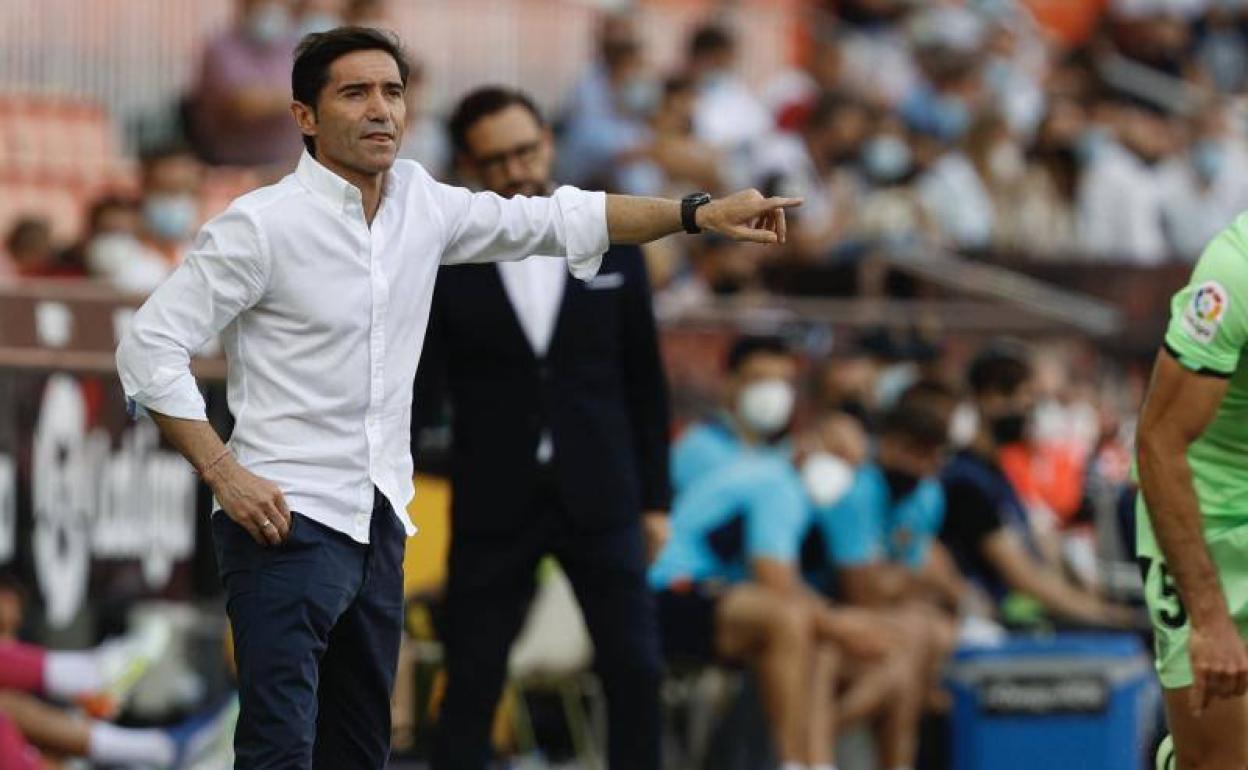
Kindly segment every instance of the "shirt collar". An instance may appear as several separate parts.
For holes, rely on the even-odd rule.
[[[362,206],[362,194],[357,187],[326,167],[318,161],[305,149],[298,164],[295,174],[299,181],[314,194],[322,198],[337,210],[345,212],[349,206]],[[382,187],[381,202],[383,207],[395,184],[393,169],[386,172]]]
[[[337,210],[344,210],[349,202],[362,200],[359,189],[317,161],[306,149],[302,155],[296,170],[296,176],[302,184],[314,194],[322,198]]]

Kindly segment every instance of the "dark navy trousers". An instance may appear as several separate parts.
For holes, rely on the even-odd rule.
[[[214,514],[212,526],[220,574],[226,591],[228,615],[232,625],[239,678],[241,710],[235,736],[236,770],[383,770],[389,757],[390,703],[400,642],[403,601],[402,569],[405,532],[385,497],[376,491],[368,546],[295,512],[289,540],[276,547],[260,546],[246,531],[222,513]]]

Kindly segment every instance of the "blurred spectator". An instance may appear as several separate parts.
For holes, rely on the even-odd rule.
[[[1029,598],[1057,617],[1094,625],[1126,625],[1132,622],[1132,614],[1070,584],[1062,574],[1044,562],[1020,495],[1001,468],[1001,451],[1025,438],[1035,400],[1030,362],[1026,351],[1013,345],[998,344],[982,350],[969,367],[968,380],[979,416],[976,437],[968,448],[957,453],[941,476],[949,511],[940,534],[962,573],[1000,603],[1013,592]]]
[[[918,148],[922,139],[912,135],[897,116],[886,115],[881,117],[869,139],[862,146],[859,160],[868,186],[859,199],[850,233],[855,237],[875,242],[894,244],[938,240],[939,228],[923,202],[915,183],[921,172]]]
[[[61,259],[58,255],[53,242],[51,227],[45,219],[37,217],[20,217],[9,231],[5,244],[12,267],[17,277],[26,278],[63,278],[78,277],[83,274],[80,268]]]
[[[142,160],[143,192],[139,203],[137,229],[131,217],[133,213],[127,201],[112,199],[102,201],[93,212],[84,254],[91,273],[123,291],[140,294],[151,292],[180,264],[200,223],[199,196],[202,180],[202,169],[198,161],[184,149],[167,149],[148,155]]]
[[[1214,108],[1198,116],[1193,122],[1191,136],[1184,153],[1167,160],[1163,167],[1165,178],[1165,196],[1163,207],[1165,230],[1172,251],[1183,259],[1195,261],[1211,239],[1248,207],[1248,154],[1245,150],[1242,137],[1231,131],[1224,109]]]
[[[1193,65],[1187,55],[1191,45],[1191,31],[1188,22],[1192,20],[1203,4],[1205,0],[1114,0],[1111,4],[1109,29],[1112,40],[1120,53],[1160,72],[1175,78],[1189,77],[1195,74]]]
[[[925,81],[913,90],[899,107],[900,113],[911,127],[919,132],[931,135],[946,143],[956,142],[964,136],[982,102],[983,94],[981,75],[975,53],[941,46],[921,52]]]
[[[200,221],[199,202],[203,178],[203,169],[199,162],[187,149],[170,148],[145,155],[142,160],[141,236],[147,245],[155,250],[173,267],[180,264]]]
[[[842,44],[843,62],[842,83],[856,90],[859,95],[877,105],[892,108],[912,92],[919,82],[919,74],[903,25],[898,23],[909,9],[908,0],[845,0],[839,4],[839,16],[846,26]]]
[[[1078,185],[1078,236],[1082,250],[1097,258],[1127,261],[1145,265],[1159,264],[1169,256],[1169,249],[1163,229],[1164,179],[1157,166],[1175,146],[1172,126],[1166,116],[1152,103],[1112,95],[1107,103],[1100,104],[1097,122],[1081,140],[1080,148],[1085,166]]]
[[[425,69],[421,62],[412,59],[405,93],[406,111],[406,129],[401,141],[398,157],[417,161],[436,178],[442,179],[450,169],[450,145],[443,122],[429,113],[428,104],[428,87]]]
[[[324,32],[343,24],[344,0],[295,0],[294,17],[295,37],[300,38],[307,34]]]
[[[633,17],[627,14],[607,14],[598,28],[598,58],[576,84],[564,107],[565,137],[561,153],[561,177],[573,184],[602,187],[628,193],[657,194],[655,176],[644,169],[634,167],[632,176],[627,172],[634,162],[645,158],[650,142],[650,130],[645,121],[656,105],[658,96],[655,84],[646,73],[641,44],[638,38]]]
[[[666,194],[677,197],[684,193],[701,190],[713,193],[725,189],[722,177],[724,159],[716,149],[692,136],[693,110],[697,94],[690,79],[680,76],[674,76],[665,81],[662,98],[650,123],[653,132],[652,159],[664,175]]]
[[[999,12],[1001,16],[991,19],[985,43],[986,60],[982,63],[984,84],[998,112],[1003,116],[1013,132],[1023,137],[1031,137],[1044,114],[1046,99],[1043,80],[1049,71],[1048,50],[1027,13],[1015,7],[1015,13]]]
[[[672,449],[671,482],[677,495],[709,472],[730,462],[733,458],[746,451],[768,451],[776,440],[788,432],[792,420],[796,398],[797,361],[788,344],[781,338],[763,335],[744,335],[733,342],[726,359],[722,409],[713,416],[689,427]]]
[[[826,256],[843,236],[858,183],[852,167],[867,135],[871,122],[867,107],[855,99],[828,92],[819,98],[798,132],[778,134],[763,144],[758,154],[757,184],[764,193],[803,198],[804,204],[789,217],[789,241],[792,249],[800,258],[810,260]]]
[[[1005,202],[995,207],[994,246],[1005,251],[1041,258],[1074,255],[1078,248],[1075,207],[1076,193],[1081,173],[1079,147],[1086,125],[1083,107],[1068,97],[1052,101],[1037,131],[1037,137],[1029,152],[1024,175],[1016,186],[1010,185],[996,191],[996,200]],[[1012,161],[996,161],[1008,166]]]
[[[1195,59],[1216,89],[1223,93],[1239,93],[1248,83],[1248,43],[1243,26],[1244,18],[1244,6],[1237,7],[1222,0],[1215,0],[1210,3],[1203,20],[1201,32],[1195,48]]]
[[[141,218],[138,202],[131,198],[118,195],[107,195],[93,202],[88,213],[86,233],[74,249],[80,256],[90,275],[108,282],[116,288],[133,293],[147,293],[167,275],[168,267],[164,260],[144,246],[140,240]]]
[[[778,129],[785,131],[799,132],[806,124],[822,95],[827,92],[841,90],[842,61],[843,57],[841,42],[833,33],[831,23],[819,26],[802,66],[783,71],[769,82],[764,91],[763,100],[770,111]]]
[[[209,43],[205,49],[195,90],[190,96],[192,140],[204,160],[212,164],[255,166],[287,164],[297,159],[301,146],[301,137],[290,116],[291,93],[289,72],[296,40],[296,31],[293,26],[290,0],[238,0],[236,21],[233,27]]]
[[[709,24],[696,29],[690,38],[688,46],[687,73],[695,85],[697,96],[693,109],[693,128],[695,136],[724,152],[727,156],[726,185],[734,188],[748,183],[751,159],[757,143],[774,129],[773,118],[737,72],[738,52],[736,40],[725,27]]]
[[[1010,137],[1008,125],[998,116],[988,114],[979,118],[971,125],[964,141],[942,154],[917,182],[918,193],[941,235],[942,241],[962,249],[983,250],[989,245],[996,213],[993,188],[1004,187],[1011,176],[1016,180],[1021,171],[1021,153]]]
[[[392,14],[392,9],[389,0],[345,0],[344,23],[345,25],[391,29],[394,25]]]

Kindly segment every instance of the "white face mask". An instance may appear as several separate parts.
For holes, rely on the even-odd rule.
[[[949,436],[951,445],[956,448],[965,448],[973,442],[978,431],[979,417],[976,408],[968,402],[961,402],[955,409],[950,420]]]
[[[848,491],[853,481],[854,471],[852,466],[837,456],[824,452],[817,452],[808,456],[803,463],[800,471],[802,480],[809,496],[817,506],[826,507],[837,503]]]
[[[768,379],[755,382],[745,387],[740,393],[736,404],[738,415],[750,429],[766,436],[777,434],[787,426],[791,418],[795,400],[794,387],[787,381],[780,379]]]
[[[988,163],[989,169],[993,176],[999,180],[1010,181],[1017,179],[1025,172],[1025,161],[1021,150],[1017,145],[1007,142],[997,143],[988,156]]]

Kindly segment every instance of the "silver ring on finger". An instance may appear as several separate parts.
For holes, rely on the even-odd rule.
[[[269,529],[274,526],[272,521],[266,519],[260,526],[265,529]]]

